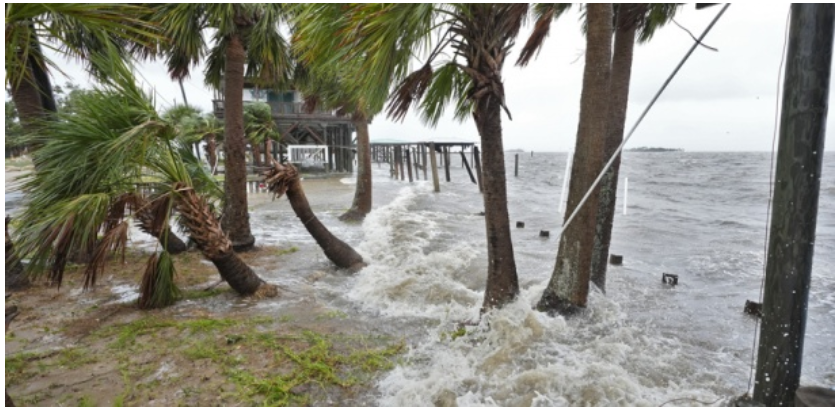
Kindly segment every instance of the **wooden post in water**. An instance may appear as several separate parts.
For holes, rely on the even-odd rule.
[[[786,56],[779,144],[776,163],[771,226],[769,236],[761,326],[753,400],[768,406],[793,406],[800,379],[813,258],[830,84],[835,8],[834,4],[792,4],[791,9],[788,49]],[[825,358],[821,354],[813,358]]]
[[[474,184],[478,184],[468,163],[464,152],[462,148],[462,150],[460,153],[461,155],[462,163],[465,167],[468,173],[471,180]]]
[[[427,157],[427,146],[423,145],[421,147],[423,168],[424,180],[428,180],[428,175],[427,170],[428,172],[427,166],[428,168]]]
[[[430,160],[432,171],[432,176],[434,188],[434,192],[440,192],[440,188],[436,155],[435,147],[434,142],[429,142],[429,152]]]
[[[479,189],[480,192],[483,192],[482,174],[480,153],[478,147],[474,145],[474,156],[475,168]]]
[[[449,147],[443,147],[444,163],[446,183],[451,181],[450,172],[450,162]]]
[[[413,181],[413,173],[411,159],[411,152],[409,147],[405,147],[405,158],[409,181],[411,184]]]
[[[415,177],[414,177],[416,181],[419,180],[420,174],[420,168],[418,152],[419,148],[420,147],[416,146],[415,147],[412,151],[412,158],[414,165]]]
[[[518,177],[519,163],[519,155],[517,152],[515,155],[515,177]]]

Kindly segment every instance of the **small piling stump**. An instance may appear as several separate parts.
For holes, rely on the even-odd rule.
[[[539,233],[539,237],[545,238],[549,238],[550,236],[550,232],[547,230],[541,230]]]
[[[746,300],[744,308],[744,313],[756,317],[762,317],[762,303],[757,302],[749,300]]]
[[[525,228],[525,222],[519,221],[516,222],[516,227],[519,228]]]
[[[623,257],[624,256],[620,255],[611,254],[609,259],[609,263],[612,265],[622,265],[623,261]]]
[[[672,286],[676,286],[678,283],[678,276],[677,274],[673,274],[663,273],[662,276],[662,283]]]

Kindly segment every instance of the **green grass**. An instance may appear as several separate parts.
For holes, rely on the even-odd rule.
[[[404,349],[404,343],[387,336],[345,335],[320,334],[313,331],[291,332],[277,332],[293,317],[285,315],[278,317],[262,316],[244,319],[183,318],[179,319],[147,316],[134,321],[102,328],[92,333],[89,337],[103,340],[109,345],[108,360],[114,362],[117,375],[121,377],[122,389],[110,404],[114,406],[141,405],[150,400],[165,382],[144,380],[156,370],[160,361],[167,361],[175,365],[192,366],[182,360],[197,362],[207,370],[221,376],[222,391],[214,388],[218,382],[192,385],[188,394],[184,391],[174,405],[194,404],[208,392],[215,392],[218,404],[290,406],[310,405],[335,395],[350,394],[371,386],[372,380],[379,372],[391,369]],[[6,384],[16,384],[59,367],[69,370],[84,370],[84,366],[96,362],[93,352],[79,346],[45,353],[21,353],[6,357]],[[62,399],[55,401],[67,405],[90,406],[95,402],[82,390],[56,390]],[[53,397],[48,394],[34,394],[20,400],[33,404]],[[329,318],[343,318],[344,312],[334,311],[323,315]]]

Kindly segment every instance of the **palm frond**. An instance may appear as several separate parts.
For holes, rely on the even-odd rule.
[[[140,295],[138,301],[138,308],[143,309],[161,308],[174,304],[181,296],[181,292],[174,282],[175,268],[171,255],[167,251],[163,251],[158,255],[153,253],[149,258],[142,279],[140,287]]]

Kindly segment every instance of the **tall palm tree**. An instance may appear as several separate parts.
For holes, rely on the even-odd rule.
[[[631,77],[634,44],[637,36],[640,43],[648,42],[657,30],[671,20],[678,9],[678,4],[620,4],[615,7],[616,16],[610,87],[610,118],[603,153],[606,160],[614,154],[623,141]],[[620,154],[604,176],[600,183],[599,200],[591,267],[591,282],[604,291],[613,223],[616,206],[616,199],[620,162]]]
[[[657,30],[671,20],[678,8],[677,4],[620,4],[615,6],[614,46],[612,58],[609,99],[609,120],[604,142],[603,155],[605,160],[613,155],[623,140],[632,64],[633,48],[637,32],[638,42],[648,42]],[[620,162],[619,156],[601,180],[599,191],[599,199],[595,229],[585,231],[585,242],[591,241],[591,233],[594,232],[594,241],[592,252],[590,278],[600,289],[605,291],[605,278],[612,226],[616,206],[615,200]],[[517,64],[526,65],[542,46],[550,28],[550,23],[569,8],[569,4],[538,4],[535,8],[537,18],[536,27],[523,50]],[[574,167],[578,166],[578,161],[583,160],[586,154],[575,157]],[[586,191],[582,191],[572,199],[579,200]]]
[[[344,221],[362,221],[372,208],[372,179],[370,138],[368,125],[372,117],[378,113],[382,106],[375,111],[353,81],[359,76],[359,60],[344,61],[336,66],[319,66],[316,61],[307,66],[298,65],[293,80],[295,85],[305,96],[304,110],[311,112],[320,107],[333,110],[339,115],[350,117],[357,133],[357,182],[351,207],[338,218]],[[299,47],[298,42],[294,46]]]
[[[519,292],[518,279],[510,234],[501,121],[502,110],[509,114],[505,100],[502,72],[505,61],[528,11],[527,4],[457,4],[442,4],[310,5],[303,10],[296,22],[296,37],[302,48],[301,59],[306,62],[320,59],[331,60],[334,64],[359,58],[362,75],[359,86],[366,94],[372,107],[388,98],[391,83],[396,84],[387,108],[390,117],[401,120],[415,103],[418,107],[424,120],[430,124],[436,124],[449,102],[455,104],[455,118],[464,119],[472,115],[479,133],[483,149],[483,171],[486,236],[488,259],[487,283],[482,311],[499,307],[515,299]],[[410,73],[409,64],[414,56],[423,53],[419,58],[425,58],[418,70]]]
[[[49,270],[55,281],[60,283],[69,253],[92,253],[93,257],[86,269],[86,285],[93,285],[104,263],[106,250],[124,248],[130,208],[140,216],[147,211],[150,216],[151,230],[160,231],[168,224],[173,209],[178,210],[188,233],[207,257],[216,264],[220,273],[234,289],[243,295],[260,294],[275,294],[275,288],[263,282],[231,250],[231,243],[224,234],[205,197],[219,195],[219,188],[193,155],[189,145],[180,143],[177,127],[159,117],[147,96],[135,84],[127,68],[119,72],[119,81],[85,96],[74,114],[61,116],[43,125],[48,132],[31,136],[44,146],[32,157],[39,170],[28,176],[23,187],[30,198],[29,204],[21,216],[18,252],[31,260],[29,270],[34,272]],[[150,260],[142,286],[144,292],[139,302],[144,307],[163,306],[175,300],[176,292],[172,287],[173,264],[164,245],[161,254]],[[140,181],[151,184],[159,192],[150,197],[138,197],[137,185]],[[163,233],[163,241],[172,235]]]
[[[106,65],[112,59],[118,60],[131,53],[150,53],[150,41],[157,37],[155,26],[143,19],[147,14],[147,8],[137,5],[115,4],[89,4],[15,3],[6,5],[5,83],[12,91],[12,98],[18,109],[22,122],[29,132],[34,124],[48,112],[55,112],[55,101],[48,73],[51,69],[61,73],[60,67],[43,53],[42,48],[56,49],[66,55],[80,58],[92,73],[101,73],[103,68],[91,62],[90,56],[95,53],[106,54],[108,58],[98,60]]]
[[[225,189],[222,223],[237,251],[251,248],[255,241],[250,229],[246,189],[246,145],[243,114],[243,97],[244,77],[251,81],[273,84],[282,84],[290,71],[289,47],[278,31],[278,25],[284,20],[286,13],[284,6],[277,4],[168,4],[156,6],[157,20],[170,40],[162,46],[167,60],[170,74],[175,80],[189,75],[191,67],[206,57],[206,83],[215,87],[224,89],[225,143]],[[205,36],[208,29],[214,29],[211,49],[207,45]]]
[[[611,54],[613,23],[613,9],[611,4],[588,4],[586,8],[587,28],[586,38],[587,42],[583,84],[580,106],[580,117],[577,135],[576,151],[569,189],[566,217],[573,212],[603,166],[603,151],[609,120],[608,114],[609,108],[608,98],[611,67]],[[554,272],[537,306],[539,310],[554,313],[570,314],[586,306],[588,293],[597,209],[599,201],[598,195],[593,193],[586,204],[581,208],[573,222],[566,229],[561,236]]]

